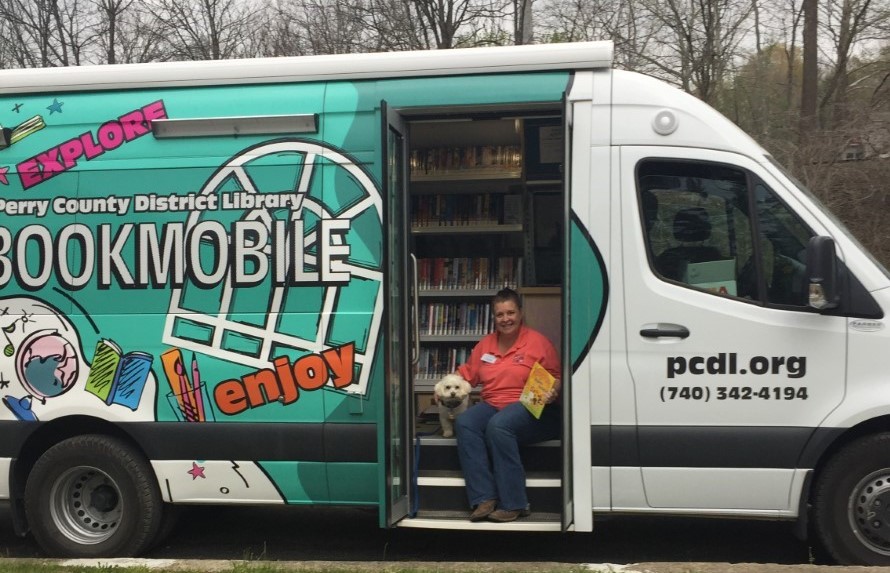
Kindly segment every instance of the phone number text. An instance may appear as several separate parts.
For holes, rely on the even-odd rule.
[[[662,386],[660,390],[660,397],[662,402],[681,400],[692,401],[706,401],[715,400],[719,401],[734,400],[808,400],[808,387],[788,386],[762,386],[758,387],[744,386],[720,386],[712,388],[707,386]]]

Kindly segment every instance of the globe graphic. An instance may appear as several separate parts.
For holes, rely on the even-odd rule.
[[[16,368],[19,379],[32,395],[41,399],[59,396],[71,388],[77,379],[79,364],[78,358],[73,346],[55,331],[39,331],[26,338],[20,346],[16,362]]]

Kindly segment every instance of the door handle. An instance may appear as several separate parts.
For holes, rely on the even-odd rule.
[[[687,338],[690,334],[689,330],[685,327],[677,325],[675,326],[651,328],[644,328],[640,330],[640,335],[646,338],[655,338],[670,337],[683,339]]]

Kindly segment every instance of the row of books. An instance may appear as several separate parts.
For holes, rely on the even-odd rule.
[[[416,378],[437,379],[447,374],[454,372],[458,366],[467,362],[471,351],[471,347],[434,347],[421,347],[419,358],[417,365]]]
[[[465,170],[478,170],[493,169],[514,170],[521,169],[522,163],[521,147],[517,145],[466,145],[464,146],[448,146],[412,149],[410,156],[410,171],[412,176],[421,175],[434,175],[438,173]]]
[[[481,258],[459,257],[450,258],[449,257],[418,259],[418,277],[419,285],[422,290],[487,289],[517,288],[522,270],[522,257],[497,257]]]
[[[457,226],[512,224],[522,224],[522,197],[516,194],[481,193],[479,194],[447,194],[413,195],[411,199],[412,228],[420,228],[442,226],[452,227]]]
[[[421,304],[420,313],[420,335],[442,335],[481,336],[491,331],[491,308],[488,302],[433,302]]]

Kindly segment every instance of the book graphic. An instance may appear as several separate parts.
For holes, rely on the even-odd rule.
[[[536,418],[540,418],[545,405],[545,396],[554,386],[556,379],[538,362],[536,362],[530,372],[522,392],[519,400],[529,411]]]
[[[149,376],[154,356],[147,353],[134,351],[124,354],[121,348],[113,341],[102,338],[97,344],[89,375],[84,389],[109,405],[116,404],[127,407],[134,411],[138,408],[144,388]]]

